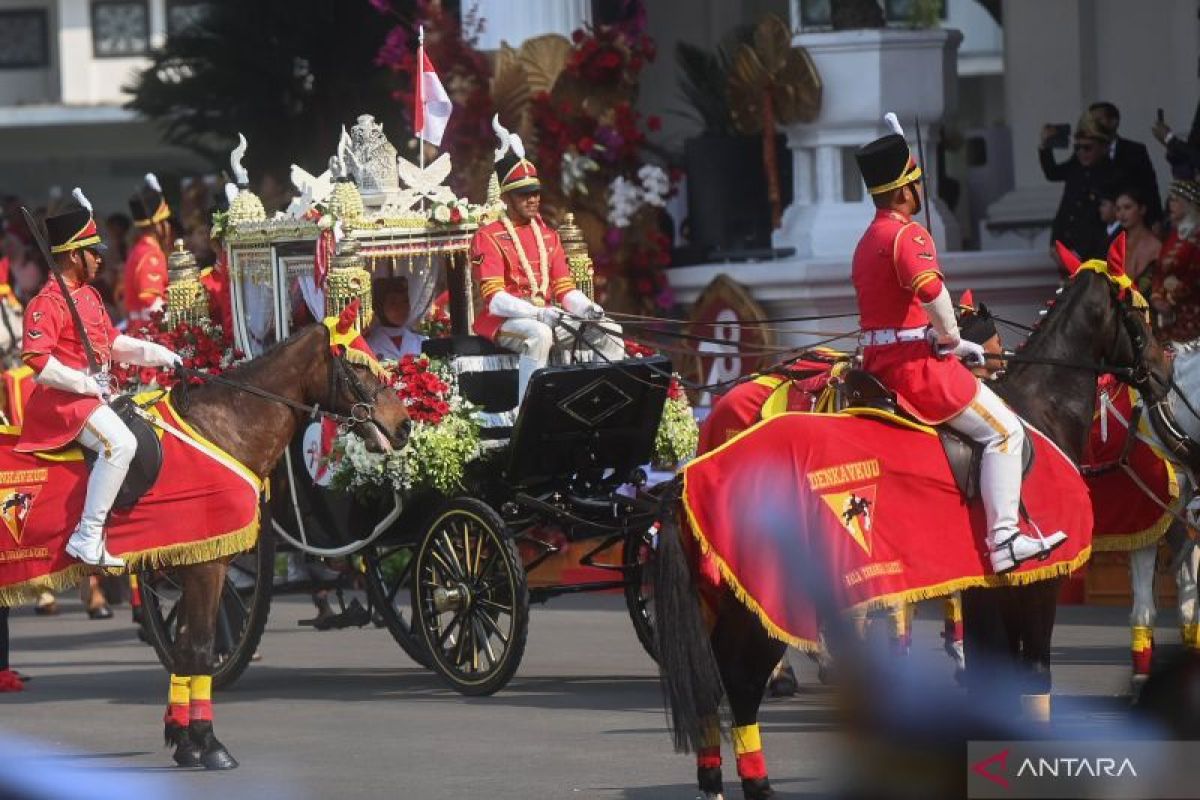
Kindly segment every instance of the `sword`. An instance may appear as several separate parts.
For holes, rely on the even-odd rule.
[[[927,181],[922,178],[921,185],[922,204],[924,211],[926,225],[924,225],[932,238],[932,233],[931,216],[927,190]],[[918,157],[923,173],[923,177],[927,171],[928,165],[925,159],[923,147],[921,128],[919,120],[919,116],[915,116],[916,134]]]
[[[26,207],[21,206],[21,211],[27,226],[63,295],[77,333],[84,348],[90,374],[105,386],[111,387],[112,381],[111,376],[100,368],[90,340],[73,299],[47,243],[46,237],[33,216]]]

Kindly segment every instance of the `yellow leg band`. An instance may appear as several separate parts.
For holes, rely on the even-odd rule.
[[[944,607],[944,614],[947,621],[956,623],[962,621],[962,613],[961,598],[957,595],[953,595],[945,600]]]
[[[139,589],[139,583],[136,574],[131,573],[129,576],[129,584],[132,592],[136,593]]]
[[[1186,648],[1195,649],[1200,649],[1200,624],[1187,624],[1183,626],[1182,633],[1183,644]]]
[[[733,726],[732,731],[732,736],[735,754],[739,756],[747,753],[761,751],[762,747],[759,725],[755,723],[747,726]]]
[[[173,674],[170,676],[169,703],[175,705],[187,705],[190,700],[190,692],[191,678],[187,676],[181,676]]]
[[[1149,650],[1152,646],[1153,630],[1150,626],[1132,626],[1131,630],[1132,638],[1132,650],[1137,651]]]
[[[211,700],[211,689],[212,679],[210,675],[200,675],[191,677],[191,700]]]

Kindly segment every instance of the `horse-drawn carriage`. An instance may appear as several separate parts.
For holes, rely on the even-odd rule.
[[[218,626],[216,684],[229,685],[243,672],[259,644],[271,603],[277,549],[319,558],[346,557],[366,590],[371,617],[382,621],[405,652],[463,694],[491,694],[504,686],[519,666],[526,639],[529,605],[564,593],[623,591],[638,638],[650,650],[652,613],[642,570],[653,551],[657,500],[646,488],[646,475],[671,375],[671,363],[661,356],[606,363],[577,350],[534,375],[523,402],[517,404],[517,356],[468,331],[479,301],[472,285],[467,253],[480,216],[496,208],[466,205],[441,185],[449,171],[448,155],[424,169],[400,159],[400,175],[408,186],[390,185],[386,172],[356,159],[348,137],[330,167],[336,179],[295,171],[292,178],[304,192],[290,216],[267,220],[256,198],[244,191],[232,203],[226,229],[235,343],[249,357],[257,356],[307,321],[320,320],[356,300],[365,311],[372,307],[371,287],[377,280],[405,278],[409,297],[408,327],[423,318],[440,290],[448,294],[449,331],[424,339],[422,349],[454,384],[479,427],[479,445],[453,488],[375,486],[370,496],[332,484],[331,429],[321,418],[303,422],[271,481],[270,497],[263,502],[262,532],[255,550],[235,560],[226,583]],[[146,633],[166,666],[179,625],[179,586],[169,569],[140,575]],[[584,579],[543,581],[530,588],[528,577],[574,542]],[[581,281],[589,269],[585,246],[563,233]],[[368,120],[356,127],[355,142],[369,135],[383,136]],[[333,221],[344,235],[333,258]]]

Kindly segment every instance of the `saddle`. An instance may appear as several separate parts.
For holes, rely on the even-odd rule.
[[[919,423],[900,408],[895,395],[871,374],[861,369],[849,369],[839,378],[837,394],[837,408],[870,408]],[[980,469],[984,447],[944,425],[935,426],[957,487],[967,501],[979,497]],[[1024,440],[1022,455],[1022,477],[1027,476],[1033,464],[1034,448],[1028,435]]]
[[[124,510],[133,507],[141,497],[152,488],[159,476],[163,462],[162,445],[153,427],[144,419],[130,396],[121,395],[112,401],[110,407],[132,432],[137,442],[137,451],[113,506],[114,510]],[[80,448],[90,470],[99,454],[87,448]]]

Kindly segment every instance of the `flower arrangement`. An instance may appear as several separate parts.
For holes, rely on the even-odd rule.
[[[431,306],[429,310],[417,326],[417,332],[429,338],[442,338],[452,335],[451,321],[448,311],[444,306],[435,301]]]
[[[655,463],[673,467],[695,456],[699,438],[699,428],[692,412],[691,406],[677,376],[673,376],[668,388],[667,400],[664,405],[663,414],[655,439]]]
[[[427,487],[449,495],[462,489],[466,464],[479,455],[479,427],[472,408],[460,395],[455,378],[447,364],[422,356],[404,356],[399,362],[384,362],[383,366],[391,378],[391,385],[404,401],[414,424],[405,448],[385,454],[369,453],[359,436],[340,433],[334,443],[331,459],[335,462],[331,485],[336,488],[370,494],[385,490],[407,493]]]
[[[429,220],[438,225],[450,226],[478,222],[478,208],[471,205],[465,198],[457,198],[448,202],[436,202],[429,209]]]
[[[175,326],[169,326],[165,313],[160,311],[152,314],[149,320],[130,333],[134,337],[156,342],[181,355],[185,367],[209,374],[220,374],[234,365],[245,356],[234,346],[231,336],[218,324],[206,319],[196,324],[182,323]],[[174,371],[136,365],[114,364],[112,371],[121,392],[134,394],[155,389],[168,389],[176,384]],[[202,379],[192,377],[191,382],[199,383]]]

